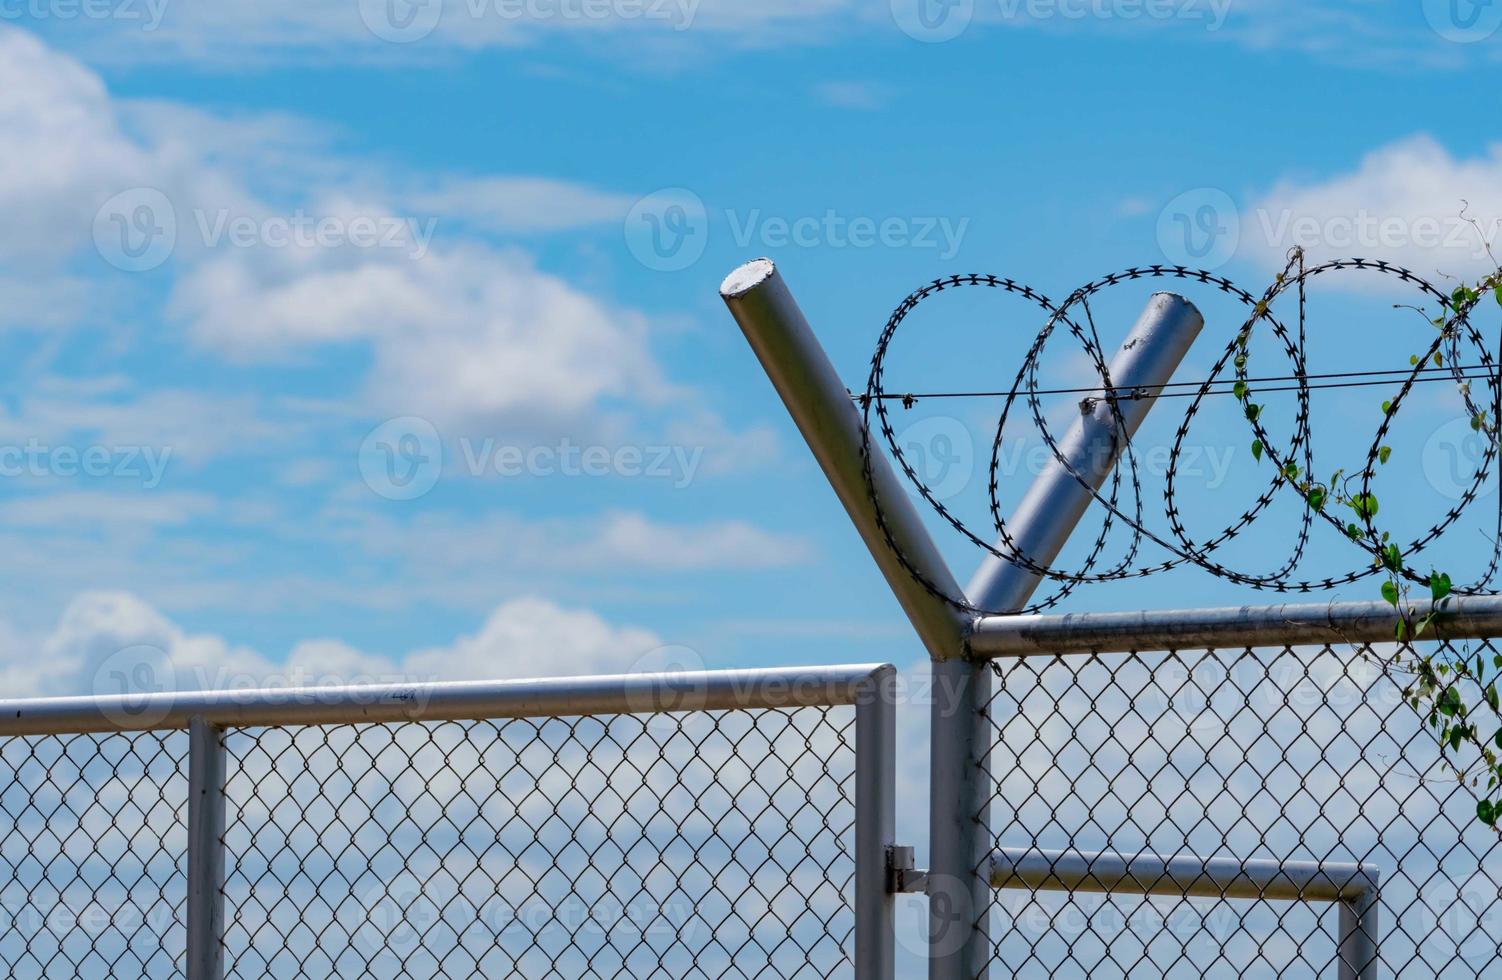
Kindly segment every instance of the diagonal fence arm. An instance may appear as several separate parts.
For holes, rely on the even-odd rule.
[[[757,259],[732,272],[720,289],[725,301],[932,658],[930,865],[928,876],[930,979],[986,978],[991,950],[980,920],[989,903],[989,883],[983,868],[989,857],[989,732],[985,709],[991,694],[990,667],[971,656],[970,639],[976,622],[968,607],[1022,609],[1042,578],[1018,563],[994,558],[981,566],[966,603],[886,457],[876,450],[865,423],[771,260]],[[1109,369],[1113,389],[1085,402],[1082,414],[1059,447],[1059,454],[1036,481],[1012,523],[1013,545],[1035,565],[1046,566],[1056,558],[1126,445],[1204,324],[1194,306],[1173,294],[1156,293]],[[1120,388],[1142,388],[1141,398],[1119,400]],[[917,580],[912,570],[928,580],[942,596]]]

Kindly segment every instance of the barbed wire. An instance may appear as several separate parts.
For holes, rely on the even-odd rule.
[[[992,275],[956,275],[935,280],[908,295],[892,313],[878,339],[864,392],[855,395],[867,424],[862,449],[868,485],[886,541],[913,579],[951,605],[973,614],[1036,613],[1053,607],[1082,585],[1146,577],[1191,565],[1238,585],[1281,593],[1308,593],[1327,590],[1385,573],[1382,554],[1396,545],[1405,560],[1396,572],[1412,583],[1424,584],[1411,559],[1436,542],[1475,502],[1499,455],[1495,420],[1502,419],[1502,384],[1495,355],[1470,319],[1478,300],[1502,282],[1502,270],[1474,289],[1446,293],[1408,269],[1384,261],[1353,258],[1306,266],[1302,251],[1293,250],[1284,269],[1259,297],[1210,271],[1164,265],[1129,268],[1082,285],[1059,304],[1026,284]],[[1398,385],[1396,394],[1383,405],[1382,419],[1359,472],[1351,472],[1344,482],[1359,484],[1351,499],[1368,498],[1396,417],[1417,385],[1437,381],[1456,383],[1473,426],[1487,441],[1476,472],[1441,519],[1406,544],[1395,544],[1373,524],[1374,512],[1355,509],[1356,521],[1346,521],[1332,508],[1310,505],[1297,473],[1314,480],[1315,460],[1309,395],[1313,390]],[[894,337],[923,302],[944,292],[972,288],[1000,290],[1034,304],[1047,318],[1030,346],[1010,388],[998,391],[894,392],[886,389],[887,362]],[[1243,303],[1250,313],[1202,380],[1120,388],[1112,381],[1090,305],[1091,298],[1121,283],[1164,278],[1212,288]],[[1308,283],[1321,276],[1353,269],[1393,277],[1439,305],[1436,336],[1406,370],[1307,372]],[[1251,396],[1274,392],[1295,392],[1296,408],[1291,438],[1283,445],[1268,432],[1258,411],[1245,412],[1250,435],[1272,467],[1269,483],[1239,516],[1203,540],[1195,540],[1181,518],[1179,466],[1185,441],[1205,400],[1231,394],[1251,405]],[[1055,591],[1023,609],[987,610],[948,592],[915,567],[894,540],[872,477],[873,431],[924,502],[961,537],[985,553],[1054,583]],[[1002,511],[1000,495],[1004,434],[1020,401],[1049,451],[1105,511],[1100,527],[1084,558],[1072,569],[1037,562],[1018,547]],[[909,408],[924,398],[983,398],[1002,398],[988,469],[988,508],[992,525],[983,536],[949,507],[915,469],[893,428],[890,406],[895,401]],[[1067,394],[1096,395],[1111,409],[1121,456],[1104,488],[1098,488],[1064,456],[1046,419],[1041,398]],[[1167,532],[1148,527],[1139,462],[1118,403],[1144,397],[1188,399],[1168,453],[1162,500]],[[1270,572],[1234,567],[1215,554],[1257,522],[1283,493],[1298,496],[1299,524],[1286,558]],[[1061,324],[1089,360],[1101,384],[1086,388],[1043,388],[1038,379],[1044,351]],[[1362,557],[1349,571],[1321,577],[1298,577],[1315,528],[1327,525]],[[1290,374],[1251,376],[1246,352],[1252,339],[1269,334],[1288,361]],[[1502,503],[1500,499],[1490,561],[1475,582],[1454,587],[1457,595],[1493,594],[1490,585],[1502,561]],[[1292,290],[1297,298],[1297,325],[1292,331],[1272,313],[1272,305]],[[1123,558],[1102,568],[1102,556],[1118,526],[1130,532]],[[1167,559],[1141,564],[1137,558],[1147,543],[1167,551]],[[1475,352],[1462,358],[1462,341]],[[1472,385],[1485,391],[1479,401]]]

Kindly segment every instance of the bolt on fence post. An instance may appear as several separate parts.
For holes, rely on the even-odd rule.
[[[888,853],[895,843],[895,831],[896,671],[887,665],[874,672],[863,686],[856,705],[855,943],[854,959],[855,975],[863,980],[893,980],[895,942],[893,917],[894,897],[888,890]]]
[[[189,783],[188,814],[186,980],[223,980],[223,960],[224,897],[222,890],[225,866],[224,858],[226,753],[223,741],[223,729],[196,715],[189,725]]]
[[[930,980],[983,980],[989,973],[990,949],[985,917],[990,903],[990,802],[994,786],[990,775],[991,727],[987,712],[994,682],[989,665],[970,658],[934,663],[931,755]],[[1081,414],[1058,445],[1058,453],[1032,483],[1010,523],[1012,554],[1021,554],[1040,566],[1056,559],[1125,448],[1204,325],[1202,316],[1190,302],[1169,292],[1154,295],[1108,368],[1114,389],[1143,389],[1143,398],[1121,399],[1106,391],[1081,402]],[[1037,572],[991,555],[982,563],[966,592],[972,605],[981,609],[1008,611],[1024,608],[1042,580]]]

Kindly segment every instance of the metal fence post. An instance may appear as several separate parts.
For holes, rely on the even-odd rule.
[[[1339,980],[1378,980],[1380,961],[1378,952],[1380,892],[1373,874],[1368,876],[1368,886],[1358,897],[1340,903],[1339,930]]]
[[[888,853],[895,843],[895,772],[896,726],[895,721],[896,671],[888,665],[874,672],[856,704],[855,945],[854,957],[855,975],[863,980],[893,980],[895,967],[894,898],[888,887]]]
[[[223,742],[223,729],[207,721],[201,716],[194,716],[189,725],[189,787],[188,812],[186,980],[222,980],[224,974],[223,951],[224,907],[223,885],[225,865],[224,859],[226,754]]]
[[[951,669],[968,677],[974,673],[964,658],[973,617],[961,610],[962,591],[927,532],[901,481],[870,435],[860,413],[772,261],[758,258],[733,271],[721,285],[721,294],[876,563],[934,661],[935,689],[931,743],[935,765],[931,791],[956,792],[955,780],[944,783],[940,773],[966,774],[974,737],[959,741],[948,725],[954,717],[974,728],[976,693],[972,684],[961,685],[960,694],[969,698],[956,716],[943,706],[939,673]],[[950,902],[930,896],[930,931],[955,936],[960,931],[934,917],[938,911],[949,917]],[[954,849],[953,835],[932,830],[930,848]],[[909,569],[916,569],[943,597],[919,582]],[[967,798],[949,796],[949,805],[978,798],[973,790]],[[977,863],[988,849],[982,845],[975,853]]]
[[[930,980],[983,980],[989,975],[990,945],[983,918],[989,907],[990,799],[994,788],[989,769],[991,730],[987,713],[993,682],[990,665],[968,659],[934,664],[931,761],[932,785],[930,883]],[[1043,567],[1055,560],[1122,453],[1204,325],[1203,317],[1191,303],[1172,293],[1155,293],[1108,368],[1114,389],[1081,401],[1081,413],[1058,445],[1058,455],[1036,476],[1010,523],[1014,551]],[[988,555],[966,591],[971,604],[981,609],[1014,610],[1024,608],[1041,582],[1041,575],[1019,564]],[[1118,394],[1123,388],[1141,394],[1130,398]]]

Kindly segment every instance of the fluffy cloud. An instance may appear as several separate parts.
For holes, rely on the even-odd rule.
[[[170,306],[200,344],[240,357],[277,357],[327,344],[368,343],[374,357],[366,395],[382,412],[421,414],[440,424],[480,419],[499,423],[578,422],[609,398],[661,404],[672,394],[648,347],[645,322],[632,314],[617,314],[558,278],[538,271],[523,253],[475,246],[432,252],[417,260],[403,254],[371,254],[347,263],[345,255],[303,254],[263,249],[230,250],[185,273]]]
[[[0,259],[32,265],[27,279],[48,282],[48,294],[79,258],[100,258],[128,267],[147,244],[163,249],[144,268],[163,264],[175,276],[168,314],[205,348],[230,357],[283,360],[356,345],[370,354],[364,408],[372,414],[412,413],[442,422],[478,420],[515,426],[571,424],[621,406],[697,405],[667,383],[651,350],[644,317],[615,309],[537,267],[526,252],[469,235],[552,231],[613,220],[629,206],[626,196],[541,178],[416,176],[363,168],[331,151],[309,125],[285,118],[219,119],[177,105],[123,103],[112,98],[97,75],[22,31],[0,28],[0,136],[8,150],[0,164],[0,203],[11,231],[0,245]],[[7,318],[59,319],[33,283],[0,279],[0,293],[17,301]],[[103,283],[131,283],[112,271]],[[67,299],[60,308],[80,313],[79,303]],[[439,228],[460,234],[433,241]]]
[[[441,681],[583,675],[629,671],[638,660],[664,644],[653,632],[613,624],[588,610],[568,609],[538,598],[518,598],[497,606],[473,634],[458,637],[446,645],[418,649],[397,658],[370,654],[331,639],[300,642],[281,663],[215,635],[188,633],[134,594],[112,592],[82,594],[69,605],[52,631],[34,648],[7,626],[0,625],[0,674],[11,697],[134,693],[154,689],[217,689],[235,687],[394,682],[398,680]]]
[[[1475,276],[1496,270],[1484,246],[1495,238],[1502,216],[1502,144],[1493,144],[1483,155],[1460,159],[1428,135],[1417,135],[1379,148],[1363,158],[1354,170],[1325,179],[1282,181],[1241,216],[1241,249],[1268,264],[1280,263],[1288,248],[1301,245],[1313,260],[1355,256],[1389,259],[1429,275],[1435,270],[1454,276]]]

